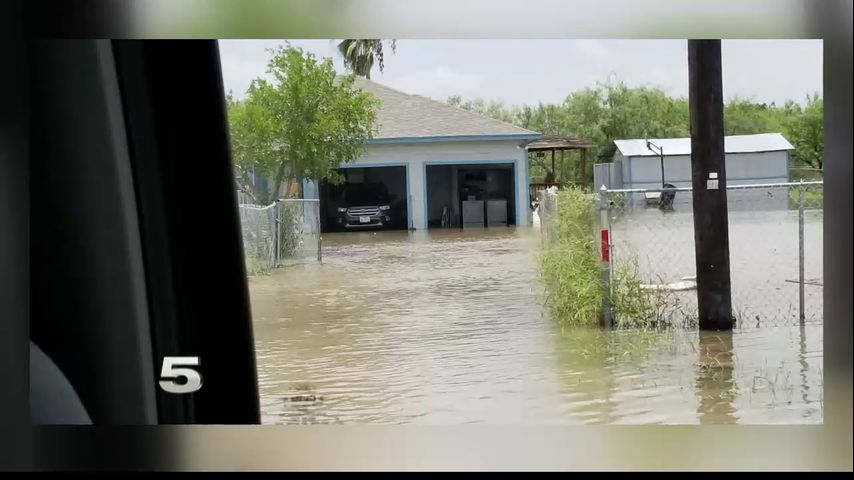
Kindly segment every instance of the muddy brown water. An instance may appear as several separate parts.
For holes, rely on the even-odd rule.
[[[565,331],[542,310],[536,264],[541,239],[536,228],[511,228],[414,232],[362,232],[324,235],[324,262],[279,268],[270,275],[250,278],[263,424],[333,423],[524,424],[601,423],[610,424],[815,424],[823,421],[822,325],[742,329],[730,334],[702,334],[691,330],[655,334],[638,332]]]

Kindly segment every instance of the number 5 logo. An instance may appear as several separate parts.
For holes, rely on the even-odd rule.
[[[182,394],[191,393],[199,390],[202,385],[202,378],[200,373],[194,369],[185,367],[197,367],[201,364],[199,357],[164,357],[161,372],[159,384],[164,391],[175,394]],[[185,379],[179,382],[178,379]]]

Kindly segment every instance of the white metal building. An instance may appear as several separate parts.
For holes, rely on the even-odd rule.
[[[356,86],[373,94],[382,102],[378,112],[379,133],[368,142],[366,154],[353,163],[340,166],[348,182],[377,182],[385,185],[392,200],[392,209],[398,213],[398,228],[422,229],[441,225],[444,217],[450,214],[458,226],[465,220],[462,214],[463,202],[470,199],[491,199],[506,204],[506,224],[529,225],[533,219],[529,204],[529,173],[525,144],[542,136],[535,132],[457,108],[442,102],[416,95],[411,95],[358,77]],[[321,199],[322,215],[327,221],[335,216],[336,207],[335,186],[305,182],[305,197]]]
[[[617,149],[613,157],[614,171],[611,180],[611,188],[659,188],[662,184],[662,175],[661,158],[657,150],[658,146],[663,150],[664,182],[680,187],[691,187],[691,138],[673,138],[671,139],[649,139],[654,148],[647,148],[647,139],[615,140]],[[790,152],[794,147],[779,133],[726,136],[725,141],[727,183],[731,185],[788,182],[790,178]]]

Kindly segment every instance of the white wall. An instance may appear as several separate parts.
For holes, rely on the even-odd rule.
[[[487,163],[515,163],[517,217],[515,222],[519,225],[531,225],[532,215],[529,206],[527,168],[527,160],[525,151],[517,141],[491,141],[489,142],[440,142],[397,144],[376,144],[367,146],[367,153],[354,164],[379,166],[383,165],[404,164],[408,165],[409,190],[410,226],[419,229],[426,229],[424,177],[426,164],[471,164],[480,162]]]
[[[785,182],[789,180],[788,155],[786,151],[768,152],[727,154],[725,159],[727,180],[730,185],[752,183],[770,183]],[[661,186],[661,163],[659,157],[630,157],[624,163],[624,175],[623,180],[626,188],[656,188]],[[678,187],[686,187],[691,185],[691,162],[689,154],[680,156],[665,156],[665,181]]]
[[[735,153],[725,155],[727,185],[763,184],[768,183],[781,183],[789,181],[789,154],[785,151],[773,152]],[[623,160],[624,179],[624,188],[659,188],[661,184],[661,165],[659,157],[628,157]],[[727,193],[731,210],[740,206],[751,209],[764,208],[786,208],[788,201],[787,192],[782,188],[769,190],[732,190]],[[680,156],[665,156],[665,181],[678,187],[691,187],[691,162],[689,154]],[[689,205],[692,201],[691,192],[678,192],[674,203]],[[634,193],[631,201],[643,203],[643,195]]]
[[[614,155],[611,162],[605,163],[594,163],[594,183],[593,187],[597,191],[604,185],[606,188],[613,189],[623,188],[623,180],[625,173],[624,168],[625,158],[618,149]]]

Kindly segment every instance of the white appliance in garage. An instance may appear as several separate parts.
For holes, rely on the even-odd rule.
[[[462,222],[464,228],[480,227],[484,227],[484,204],[483,200],[466,200],[462,202]]]
[[[507,199],[491,199],[487,201],[486,221],[488,226],[507,226]]]

